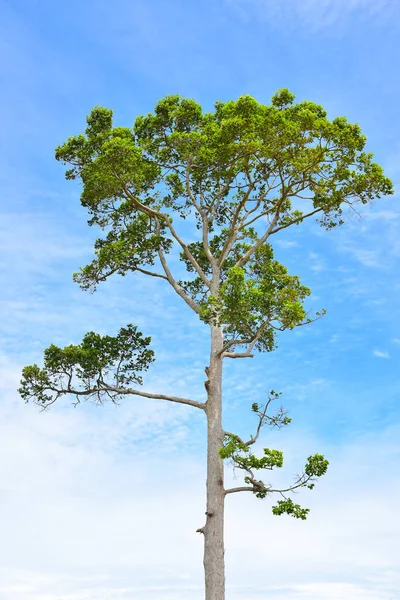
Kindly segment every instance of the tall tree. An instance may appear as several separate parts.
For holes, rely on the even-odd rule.
[[[307,511],[286,495],[298,487],[313,487],[315,479],[326,473],[328,462],[320,453],[309,457],[300,477],[285,489],[276,489],[257,478],[256,471],[283,466],[282,452],[267,448],[259,459],[250,451],[264,425],[281,428],[291,421],[283,409],[270,413],[270,404],[280,395],[272,390],[264,405],[252,404],[257,420],[256,433],[248,440],[224,430],[222,422],[222,376],[224,359],[253,357],[253,351],[268,352],[275,348],[277,332],[305,325],[321,315],[309,316],[303,303],[311,291],[274,258],[272,243],[278,233],[313,217],[326,230],[342,223],[344,209],[393,192],[392,183],[364,149],[366,140],[357,124],[349,124],[344,116],[330,121],[322,107],[309,101],[294,103],[294,95],[284,88],[273,96],[271,105],[262,105],[248,95],[227,103],[216,102],[214,112],[203,113],[201,106],[192,100],[170,95],[158,102],[153,113],[137,118],[133,128],[113,127],[111,110],[97,106],[89,114],[85,133],[70,138],[56,150],[56,159],[69,166],[66,179],[80,179],[83,185],[81,203],[90,213],[89,225],[97,225],[105,232],[95,243],[95,259],[73,276],[84,290],[93,290],[115,272],[121,275],[138,272],[168,283],[210,330],[210,356],[206,371],[206,401],[145,392],[141,387],[143,373],[154,359],[148,339],[130,324],[113,337],[87,333],[80,344],[60,348],[52,344],[44,353],[44,366],[24,367],[20,393],[26,401],[32,399],[44,409],[65,395],[102,402],[132,395],[189,405],[204,412],[207,422],[207,489],[205,525],[198,530],[204,537],[205,600],[223,600],[225,596],[224,557],[224,503],[227,495],[248,490],[260,498],[277,492],[282,495],[272,512],[306,519]],[[228,489],[224,488],[224,458],[244,472],[244,486]],[[167,255],[176,248],[189,276],[178,281]],[[196,219],[200,239],[187,242],[182,221],[190,215]]]

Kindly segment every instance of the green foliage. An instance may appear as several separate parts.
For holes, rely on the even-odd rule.
[[[302,302],[310,292],[273,259],[271,247],[261,243],[255,255],[244,257],[245,253],[262,239],[260,224],[270,230],[270,235],[315,214],[322,225],[329,228],[341,223],[344,206],[364,203],[393,191],[392,183],[364,149],[366,139],[358,125],[348,123],[344,117],[329,120],[323,107],[308,101],[294,103],[294,95],[284,88],[275,94],[270,105],[261,104],[248,95],[234,101],[216,102],[214,111],[204,113],[200,105],[193,100],[173,95],[165,97],[156,104],[154,112],[136,119],[133,129],[113,125],[111,110],[98,106],[91,110],[84,133],[70,138],[56,150],[56,158],[68,166],[67,179],[80,179],[83,185],[81,200],[91,215],[90,223],[107,230],[107,235],[96,243],[96,258],[75,277],[84,289],[91,289],[113,273],[125,274],[156,263],[162,253],[168,253],[172,243],[171,226],[174,215],[184,218],[192,213],[201,229],[207,224],[211,253],[219,260],[221,291],[213,295],[185,252],[184,261],[193,278],[181,284],[186,293],[199,304],[203,320],[218,308],[221,320],[232,340],[245,334],[252,335],[261,318],[270,315],[271,323],[279,328],[292,328],[306,319]],[[204,241],[187,245],[206,275],[211,273],[209,257],[204,253]],[[272,325],[265,328],[256,346],[260,350],[271,350],[276,342]]]
[[[232,341],[233,348],[235,339],[246,339],[252,340],[256,333],[266,323],[259,337],[255,346],[259,350],[272,351],[276,343],[276,332],[286,329],[291,329],[307,321],[307,315],[302,302],[312,292],[305,286],[301,285],[298,277],[290,275],[285,267],[273,258],[271,245],[265,244],[255,251],[252,257],[245,266],[232,266],[227,270],[226,278],[222,283],[217,297],[210,295],[207,302],[202,305],[202,315],[205,319],[212,318],[219,324],[224,326],[225,338]]]
[[[276,233],[313,217],[327,230],[343,223],[345,209],[393,193],[393,184],[365,149],[366,139],[359,126],[341,117],[329,120],[323,107],[310,101],[294,102],[295,96],[285,88],[275,92],[270,105],[263,105],[247,94],[234,101],[216,102],[213,112],[204,112],[196,101],[171,95],[160,100],[152,113],[137,118],[133,128],[114,126],[112,110],[96,105],[89,115],[84,133],[71,137],[56,149],[56,159],[67,166],[66,179],[78,179],[82,184],[81,204],[89,210],[89,225],[97,225],[104,233],[95,243],[95,259],[73,276],[84,290],[91,290],[112,275],[136,272],[165,279],[204,322],[222,327],[225,341],[219,357],[251,356],[251,350],[272,351],[277,345],[277,332],[301,326],[313,321],[303,306],[311,291],[274,258],[271,240]],[[52,344],[44,353],[44,366],[32,365],[23,369],[20,393],[25,401],[33,400],[44,408],[66,393],[100,402],[117,399],[126,393],[138,393],[129,386],[142,384],[142,374],[154,359],[148,339],[130,324],[115,337],[87,333],[80,344],[60,348]],[[273,514],[305,519],[309,511],[283,495],[302,487],[314,488],[315,480],[325,474],[329,463],[320,453],[309,457],[302,473],[287,489],[276,489],[255,477],[255,472],[283,467],[283,452],[265,447],[260,458],[251,452],[263,426],[282,429],[292,421],[282,407],[270,416],[269,405],[281,395],[272,390],[265,405],[251,404],[259,423],[255,434],[246,442],[236,435],[227,432],[219,455],[244,472],[245,488],[260,498],[279,492],[283,498],[273,508]],[[176,281],[167,260],[167,254],[177,247],[189,278]],[[180,234],[181,220],[192,216],[200,233],[199,240],[186,243]],[[156,397],[204,408],[206,404],[169,396]]]
[[[264,470],[270,470],[283,467],[283,455],[282,451],[265,448],[263,450],[264,455],[258,459],[251,451],[251,446],[257,441],[262,427],[267,425],[271,427],[280,428],[290,423],[291,419],[287,417],[287,413],[282,407],[272,415],[268,414],[269,405],[280,397],[280,393],[272,390],[265,405],[253,403],[251,409],[257,415],[259,420],[256,436],[250,436],[250,441],[244,442],[237,434],[226,433],[223,446],[220,450],[220,456],[224,459],[228,459],[235,469],[242,469],[245,473],[244,482],[250,487],[244,488],[253,492],[257,498],[263,499],[273,493],[279,493],[284,497],[284,501],[279,501],[272,509],[273,514],[278,515],[285,513],[297,518],[305,519],[309,511],[294,503],[283,494],[306,486],[311,491],[314,487],[316,478],[320,477],[327,472],[329,463],[321,453],[308,457],[303,473],[297,477],[293,484],[284,489],[274,489],[271,484],[266,484],[255,476],[255,471]]]
[[[74,280],[79,283],[82,289],[94,291],[98,283],[107,279],[109,275],[116,273],[125,276],[128,271],[134,271],[154,264],[155,258],[159,248],[168,253],[172,243],[155,230],[154,224],[146,214],[136,214],[128,219],[125,226],[120,225],[129,209],[125,204],[113,213],[114,226],[104,239],[98,239],[95,243],[95,250],[96,258],[88,265],[80,269],[79,273],[74,273]],[[165,227],[161,227],[161,231],[165,232]]]
[[[224,441],[224,445],[220,448],[219,453],[222,459],[228,459],[234,456],[239,452],[249,453],[250,449],[248,445],[246,445],[242,442],[238,436],[234,435],[226,435]]]
[[[140,385],[142,381],[141,373],[147,370],[154,358],[154,352],[148,347],[152,338],[144,337],[132,324],[120,330],[117,336],[113,337],[107,335],[103,336],[93,332],[87,332],[80,345],[71,345],[61,348],[53,344],[44,351],[44,368],[35,365],[24,367],[19,392],[26,402],[32,399],[40,405],[45,407],[55,401],[59,396],[69,393],[74,394],[78,399],[83,396],[90,397],[99,401],[110,399],[114,401],[132,384]]]
[[[306,520],[307,516],[311,509],[303,508],[298,504],[294,504],[291,498],[283,500],[278,501],[276,505],[272,507],[272,511],[274,515],[278,515],[287,514],[295,518],[299,519]]]
[[[329,463],[324,457],[323,455],[319,454],[315,454],[315,455],[308,457],[306,466],[305,467],[305,472],[307,476],[312,477],[320,477],[326,473]]]

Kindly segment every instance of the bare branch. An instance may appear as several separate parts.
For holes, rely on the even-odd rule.
[[[203,211],[196,198],[190,186],[190,165],[188,164],[186,168],[186,189],[187,193],[193,204],[193,205],[198,212],[202,219],[202,240],[204,249],[206,256],[212,266],[215,262],[215,258],[212,254],[210,248],[208,238],[209,228],[209,224],[207,216],[205,211]]]
[[[158,250],[158,255],[166,276],[166,278],[170,284],[181,298],[198,314],[200,311],[200,309],[196,302],[180,287],[174,278],[170,270],[163,251],[161,247]],[[156,225],[158,235],[160,232],[160,224],[158,218],[156,218]]]
[[[271,324],[269,321],[265,321],[258,329],[254,335],[247,340],[231,340],[225,344],[220,354],[224,357],[231,358],[252,357],[255,356],[251,353],[255,345],[258,341],[266,327]],[[245,352],[228,352],[229,348],[236,345],[247,345],[248,343],[248,347]]]
[[[256,435],[255,436],[251,436],[251,439],[244,445],[249,446],[255,443],[257,440],[260,434],[261,429],[264,424],[264,420],[266,417],[269,406],[275,398],[270,396],[267,401],[265,406],[262,412],[259,413],[259,423],[256,431]]]
[[[309,476],[305,477],[304,474],[299,481],[285,489],[276,489],[268,488],[268,492],[271,493],[280,493],[291,492],[299,488],[300,487],[304,487],[309,481],[313,479],[313,476]]]
[[[224,352],[222,355],[223,358],[229,358],[233,359],[240,358],[253,358],[254,356],[255,355],[249,352]]]
[[[168,215],[162,215],[162,216],[170,231],[172,235],[182,248],[186,256],[195,269],[199,276],[208,288],[211,288],[211,283],[206,276],[200,266],[196,260],[193,256],[188,247],[176,232]]]
[[[245,491],[249,491],[254,492],[256,488],[252,487],[244,486],[242,487],[231,488],[224,491],[225,495]]]
[[[275,214],[267,230],[264,234],[237,262],[235,266],[239,266],[240,267],[244,265],[250,258],[255,251],[265,243],[273,230],[278,221],[280,213],[280,209],[285,198],[283,195],[278,205]]]
[[[195,196],[190,186],[190,165],[189,163],[186,167],[186,189],[187,193],[195,208],[199,213],[201,215],[203,214],[200,206],[197,201]]]
[[[124,191],[128,197],[134,204],[137,209],[151,217],[159,218],[163,218],[163,214],[147,206],[140,202],[140,200],[133,194],[131,192],[127,186],[126,185],[123,187]]]
[[[322,208],[318,208],[296,219],[295,219],[289,223],[272,230],[269,235],[272,235],[294,224],[298,224],[305,220],[305,219],[310,217],[324,210]]]
[[[123,395],[135,395],[143,397],[150,399],[159,400],[163,400],[175,403],[183,404],[198,408],[205,410],[206,408],[206,403],[200,402],[186,398],[178,397],[172,395],[160,394],[154,394],[139,390],[128,388],[124,391],[119,388],[114,388],[111,386],[107,386],[107,390]]]
[[[232,219],[230,226],[230,232],[218,259],[219,266],[221,266],[224,262],[236,240],[240,230],[242,223],[239,219],[240,214],[242,209],[246,204],[252,191],[253,191],[255,185],[251,178],[249,171],[246,168],[246,173],[248,180],[248,187],[246,192],[241,200],[238,204]]]
[[[172,275],[166,260],[163,252],[161,248],[158,251],[159,258],[164,270],[166,274],[166,278],[171,285],[179,296],[197,313],[199,313],[200,309],[196,302],[180,287]]]
[[[97,395],[98,397],[103,393],[119,395],[123,396],[130,395],[140,396],[145,398],[157,400],[163,400],[175,403],[183,404],[205,410],[206,408],[206,403],[200,402],[186,398],[171,395],[150,393],[139,389],[127,388],[121,388],[104,383],[96,387],[90,388],[86,390],[77,390],[70,387],[66,389],[48,388],[51,391],[55,393],[55,398],[46,404],[45,408],[46,408],[55,402],[60,396],[68,394],[75,395],[79,404],[79,397]],[[114,401],[112,397],[109,398]]]
[[[136,267],[135,270],[144,274],[147,275],[164,279],[164,280],[168,281],[168,277],[164,275],[157,273],[152,272],[138,267]]]
[[[227,431],[224,431],[224,436],[225,436],[237,439],[240,444],[245,445],[247,444],[237,435]]]

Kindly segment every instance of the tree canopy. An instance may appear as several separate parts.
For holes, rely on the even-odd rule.
[[[308,324],[325,312],[310,315],[303,304],[311,291],[274,258],[273,241],[277,233],[313,217],[326,230],[342,224],[346,211],[393,192],[392,183],[365,149],[366,139],[359,126],[341,117],[330,120],[322,106],[309,101],[294,103],[294,95],[282,88],[267,106],[246,95],[230,102],[216,102],[213,112],[204,112],[198,102],[171,94],[158,102],[153,113],[137,118],[132,128],[114,126],[112,110],[98,106],[91,110],[84,133],[71,137],[56,150],[56,159],[67,165],[66,178],[82,180],[81,204],[89,210],[89,224],[99,226],[103,233],[95,243],[95,259],[73,276],[82,288],[91,291],[113,274],[140,273],[166,281],[203,322],[211,326],[211,352],[206,385],[208,397],[206,403],[164,394],[151,394],[141,390],[142,376],[154,358],[147,339],[132,325],[122,328],[116,337],[87,333],[81,344],[62,348],[52,345],[45,351],[44,367],[25,366],[20,392],[25,401],[32,398],[44,408],[66,394],[103,401],[129,394],[181,403],[199,408],[208,414],[210,470],[213,478],[209,500],[232,492],[248,490],[261,498],[275,491],[282,493],[306,486],[312,488],[314,479],[326,473],[328,462],[319,454],[309,457],[302,475],[286,490],[276,490],[255,477],[255,470],[282,467],[282,452],[265,448],[263,457],[257,459],[250,450],[265,423],[278,428],[291,422],[282,409],[272,416],[267,412],[271,401],[279,397],[272,391],[265,406],[252,405],[260,421],[255,436],[244,442],[238,435],[223,431],[221,423],[222,405],[221,386],[223,358],[251,358],[253,349],[269,352],[276,347],[278,332]],[[235,467],[244,470],[246,487],[222,489],[221,459],[229,459]],[[309,512],[285,497],[273,508],[275,514],[287,513],[303,520]],[[187,274],[178,279],[169,260],[169,254],[177,249]],[[196,224],[199,239],[187,239],[182,221],[190,217]]]
[[[343,223],[343,210],[393,192],[392,184],[371,154],[364,151],[366,139],[359,126],[341,117],[330,120],[322,106],[309,101],[294,103],[294,95],[284,88],[275,94],[270,105],[261,104],[248,95],[235,101],[216,102],[214,111],[204,113],[200,105],[193,100],[171,95],[159,101],[153,113],[136,118],[133,128],[113,127],[113,111],[99,106],[91,110],[84,133],[70,138],[56,150],[56,158],[68,166],[67,179],[81,179],[83,186],[81,202],[90,212],[90,225],[98,225],[106,233],[95,242],[95,260],[74,275],[83,289],[93,289],[113,273],[140,272],[167,280],[191,308],[205,321],[215,314],[224,328],[227,350],[253,343],[258,350],[271,350],[275,344],[276,331],[301,325],[308,320],[302,303],[310,291],[274,259],[270,238],[278,232],[314,216],[320,225],[329,229]],[[174,245],[179,247],[189,279],[176,281],[166,258]],[[195,219],[200,235],[199,241],[185,242],[175,222],[190,215]]]

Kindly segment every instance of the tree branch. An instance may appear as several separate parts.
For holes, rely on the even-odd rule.
[[[186,169],[186,190],[195,208],[198,212],[202,219],[202,238],[203,246],[205,254],[211,265],[214,265],[216,261],[215,257],[212,254],[210,248],[208,239],[209,227],[209,223],[208,218],[206,212],[202,210],[201,206],[199,205],[193,192],[190,186],[190,166],[188,165]]]
[[[168,281],[168,280],[167,276],[157,273],[152,272],[138,267],[136,267],[135,270],[144,274],[147,275],[160,278],[165,280]]]
[[[180,287],[173,277],[166,260],[162,249],[158,249],[158,253],[161,263],[166,274],[166,278],[171,285],[179,296],[198,314],[200,311],[200,309],[196,302]]]
[[[298,224],[307,218],[308,218],[324,210],[321,208],[319,208],[296,219],[285,225],[283,225],[277,228],[272,230],[269,235],[273,235],[279,231],[284,229],[294,224]]]
[[[107,389],[118,394],[120,393],[124,395],[135,395],[143,397],[150,399],[159,400],[163,400],[175,403],[183,404],[194,407],[204,410],[206,409],[206,403],[202,402],[198,402],[190,399],[163,394],[154,394],[139,390],[128,388],[124,391],[119,388],[114,388],[111,386],[107,386]]]
[[[162,215],[162,216],[168,227],[172,235],[182,248],[185,254],[192,265],[205,285],[209,288],[211,287],[211,283],[205,275],[199,264],[193,256],[188,247],[179,236],[176,232],[168,215]]]
[[[180,287],[174,278],[170,270],[163,251],[161,247],[158,250],[158,255],[166,276],[166,278],[170,284],[179,296],[198,314],[200,311],[198,304]],[[157,233],[159,236],[160,230],[160,223],[157,217],[156,220]]]
[[[242,223],[239,223],[239,228],[237,225],[240,213],[242,209],[245,205],[255,185],[250,176],[247,168],[246,170],[246,174],[248,178],[248,187],[246,192],[241,200],[238,205],[233,216],[232,220],[230,224],[230,232],[218,259],[219,266],[222,266],[231,249],[235,242],[240,229]]]
[[[253,358],[254,356],[255,355],[249,352],[224,352],[222,355],[223,358],[229,358],[233,359],[240,358]]]
[[[133,194],[130,191],[125,185],[124,190],[128,197],[134,204],[137,209],[155,219],[159,222],[160,219],[164,221],[170,231],[172,237],[176,240],[183,250],[186,256],[191,263],[201,279],[210,288],[210,283],[200,266],[195,259],[187,246],[176,232],[168,215],[155,210],[145,205]]]
[[[225,496],[226,495],[239,492],[245,491],[249,491],[254,492],[254,487],[242,486],[244,487],[241,487],[231,488],[224,491]]]
[[[205,410],[206,408],[206,403],[200,402],[186,398],[171,395],[150,393],[145,391],[131,388],[121,388],[104,383],[103,385],[85,390],[76,390],[70,387],[66,389],[59,389],[51,387],[47,388],[48,389],[56,394],[56,397],[51,401],[47,403],[45,408],[55,402],[60,396],[68,394],[74,395],[78,399],[82,396],[87,396],[96,395],[99,397],[101,393],[105,393],[109,394],[111,392],[117,395],[133,395],[156,400],[163,400],[175,403],[183,404]]]
[[[258,329],[254,335],[247,340],[231,340],[225,344],[220,354],[221,356],[229,358],[239,358],[243,357],[245,358],[254,356],[251,352],[265,329],[270,323],[269,321],[265,321]],[[248,347],[245,352],[228,352],[229,348],[236,345],[245,345],[248,344]]]
[[[277,209],[273,218],[270,225],[265,233],[237,262],[235,266],[239,266],[240,267],[244,265],[258,248],[264,244],[270,235],[278,221],[280,213],[280,209],[285,198],[285,196],[283,196],[278,204]]]

